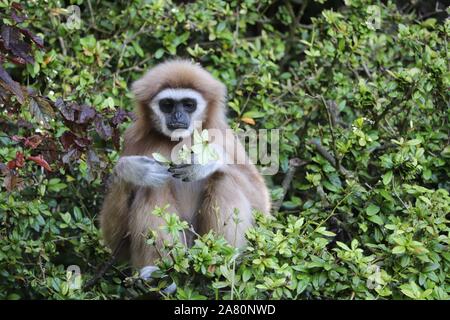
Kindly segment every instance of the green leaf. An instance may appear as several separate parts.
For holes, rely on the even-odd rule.
[[[152,157],[157,161],[161,163],[167,164],[172,162],[169,160],[161,154],[159,153],[152,153]]]
[[[393,254],[402,254],[406,252],[404,251],[406,251],[404,246],[395,246],[392,251]]]
[[[242,280],[245,282],[247,282],[250,278],[252,275],[252,274],[251,270],[247,269],[245,269],[242,275]]]
[[[368,216],[368,220],[378,225],[382,226],[384,222],[383,223],[383,219],[378,215],[374,215],[369,217]]]
[[[154,54],[154,56],[156,59],[160,59],[164,54],[164,49],[161,48],[157,50]]]
[[[366,209],[366,213],[370,216],[372,216],[376,214],[380,211],[380,207],[378,207],[378,206],[374,204],[370,204]]]
[[[383,183],[384,185],[388,185],[391,181],[393,176],[393,172],[391,171],[389,171],[385,173],[382,177]]]

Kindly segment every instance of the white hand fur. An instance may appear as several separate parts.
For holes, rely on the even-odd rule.
[[[142,156],[125,156],[120,158],[114,170],[117,177],[125,181],[138,186],[153,187],[157,187],[163,185],[171,175],[165,167],[150,157]]]

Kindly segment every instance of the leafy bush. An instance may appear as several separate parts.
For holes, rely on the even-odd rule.
[[[345,6],[319,1],[214,1],[186,3],[177,1],[73,1],[81,10],[81,21],[76,20],[76,8],[63,1],[30,2],[20,5],[8,0],[1,0],[0,87],[1,116],[0,154],[3,185],[0,194],[0,298],[104,299],[137,297],[161,289],[174,279],[179,289],[170,297],[192,299],[213,298],[380,299],[449,299],[450,286],[450,202],[449,89],[450,83],[448,44],[450,25],[440,14],[419,14],[412,4],[402,11],[392,1],[387,4],[365,0],[345,0]],[[281,183],[287,172],[296,173],[279,211],[270,219],[255,212],[258,224],[248,232],[249,247],[239,251],[211,233],[200,237],[188,251],[176,241],[162,249],[170,258],[160,259],[160,280],[143,284],[126,264],[104,265],[111,253],[102,244],[96,220],[110,170],[119,156],[120,134],[132,118],[132,97],[127,86],[147,68],[174,56],[190,57],[202,63],[229,87],[230,124],[237,131],[247,128],[282,128],[280,147],[281,173],[267,179],[275,202],[285,195]],[[153,212],[166,218],[168,230],[185,230],[188,226],[162,208]],[[70,265],[78,265],[84,282],[96,279],[82,289],[72,288],[73,274],[65,272]],[[301,167],[294,168],[290,159],[301,158]]]

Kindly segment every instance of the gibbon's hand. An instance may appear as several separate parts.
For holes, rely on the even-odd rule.
[[[120,158],[115,168],[115,175],[125,181],[138,186],[144,186],[157,187],[164,184],[170,176],[167,168],[152,158],[144,156],[125,156]]]
[[[170,174],[171,173],[173,177],[181,180],[184,182],[190,182],[200,180],[206,178],[218,170],[222,165],[222,161],[218,160],[214,161],[210,161],[203,165],[196,163],[195,158],[192,164],[172,164],[168,170]]]

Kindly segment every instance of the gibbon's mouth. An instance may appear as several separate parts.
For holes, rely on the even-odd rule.
[[[185,123],[181,123],[179,122],[177,123],[171,123],[166,126],[171,130],[182,129],[188,129],[189,127],[189,125]]]

